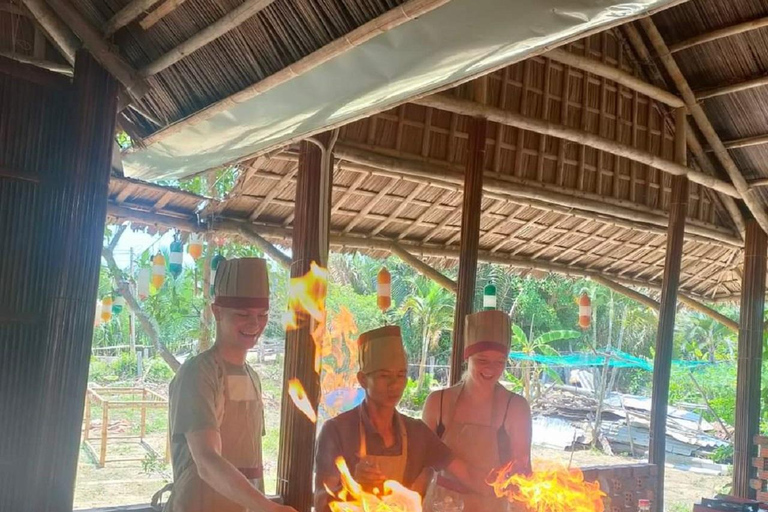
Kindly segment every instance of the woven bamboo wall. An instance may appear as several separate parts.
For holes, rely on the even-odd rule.
[[[74,87],[37,70],[18,67],[14,77],[0,72],[0,171],[0,221],[0,358],[0,511],[67,511],[71,509],[90,351],[114,126],[114,114],[117,90],[115,83],[87,54],[77,58],[81,76],[76,77]]]

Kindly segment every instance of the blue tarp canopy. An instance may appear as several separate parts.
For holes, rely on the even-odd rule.
[[[578,367],[601,366],[605,365],[608,358],[608,366],[622,368],[639,368],[649,371],[653,371],[653,362],[644,358],[639,357],[617,350],[612,350],[602,353],[574,353],[565,355],[551,356],[536,354],[531,355],[520,352],[510,352],[509,357],[514,360],[532,361],[549,366],[570,367]],[[713,363],[697,361],[673,360],[672,365],[686,369],[693,369]]]

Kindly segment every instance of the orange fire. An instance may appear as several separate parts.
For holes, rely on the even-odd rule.
[[[513,462],[492,474],[494,481],[489,482],[498,497],[506,497],[510,503],[524,505],[529,511],[542,512],[604,512],[604,505],[602,499],[606,494],[600,490],[599,483],[585,481],[582,472],[576,468],[569,469],[555,464],[537,463],[532,475],[513,474]]]
[[[316,413],[310,401],[301,382],[297,379],[290,379],[288,388],[290,397],[295,405],[301,412],[305,414],[312,423],[316,423],[317,419]]]
[[[324,418],[336,416],[354,401],[356,392],[357,343],[353,336],[357,335],[357,327],[351,312],[343,307],[335,318],[328,319],[325,303],[328,287],[328,271],[313,262],[309,272],[304,276],[291,279],[289,287],[288,308],[284,318],[285,330],[293,330],[308,325],[315,348],[315,370],[321,377],[321,389],[324,399],[320,404]],[[306,415],[309,408],[309,402],[299,402],[294,397],[294,402]]]
[[[342,490],[335,494],[326,486],[326,491],[338,501],[331,501],[329,505],[332,512],[422,512],[421,498],[419,494],[408,489],[398,482],[391,480],[384,481],[383,492],[368,493],[363,490],[359,483],[354,480],[343,457],[339,457],[335,461],[341,475]]]

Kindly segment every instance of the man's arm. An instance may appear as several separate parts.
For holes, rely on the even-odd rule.
[[[242,473],[229,462],[221,456],[221,438],[219,432],[213,429],[206,429],[185,434],[185,436],[200,477],[204,481],[217,492],[247,509],[260,512],[295,512],[293,508],[273,503],[255,488],[251,484]]]
[[[480,471],[472,470],[468,464],[459,458],[454,458],[446,469],[453,477],[476,493],[483,495],[493,495],[493,489],[490,485],[486,483],[485,478]]]

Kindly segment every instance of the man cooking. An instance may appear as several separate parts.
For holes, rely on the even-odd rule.
[[[247,351],[255,346],[267,323],[269,310],[269,284],[265,259],[243,258],[222,262],[217,269],[214,286],[215,297],[212,308],[216,323],[216,341],[212,348],[186,361],[178,371],[170,385],[169,413],[174,481],[172,492],[165,512],[296,512],[291,508],[273,503],[263,494],[261,440],[264,430],[261,388],[258,376],[246,363]]]
[[[326,422],[322,429],[317,442],[314,512],[328,512],[331,499],[325,487],[336,493],[341,489],[340,475],[334,461],[341,455],[354,472],[354,478],[369,492],[374,488],[382,489],[383,480],[395,480],[423,495],[429,468],[440,470],[444,469],[480,493],[492,493],[492,489],[481,480],[474,479],[465,463],[459,459],[454,458],[450,450],[422,421],[402,415],[396,409],[404,391],[407,380],[407,362],[399,327],[387,326],[359,335],[359,364],[358,381],[365,392],[365,399],[359,406]]]

